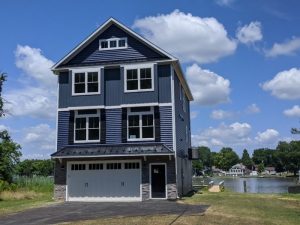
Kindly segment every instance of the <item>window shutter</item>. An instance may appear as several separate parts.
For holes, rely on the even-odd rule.
[[[122,143],[126,143],[127,141],[127,108],[122,108]]]
[[[155,106],[154,109],[154,117],[155,125],[154,123],[155,127],[155,140],[156,142],[160,142],[161,141],[160,136],[160,117],[159,106]]]
[[[100,139],[101,137],[100,142],[101,144],[105,144],[106,142],[106,111],[105,109],[101,109],[100,116],[102,117],[100,118],[101,120],[100,126],[101,124],[100,131],[101,132]]]
[[[69,140],[69,144],[73,144],[74,142],[74,111],[70,111],[69,122],[69,136],[68,134]]]

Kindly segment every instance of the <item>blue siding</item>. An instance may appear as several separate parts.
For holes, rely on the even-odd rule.
[[[169,64],[167,65],[158,65],[157,67],[158,81],[159,79],[158,86],[159,102],[162,103],[170,103],[171,101],[171,65]]]
[[[119,109],[107,109],[106,112],[106,143],[109,144],[119,144],[122,142],[121,139],[121,132],[122,114],[122,110],[121,108]]]
[[[69,126],[69,122],[70,112],[68,111],[59,111],[58,114],[58,118],[57,135],[57,150],[58,150],[67,145],[68,145],[68,138]]]
[[[121,79],[120,68],[114,68],[112,69],[104,69],[105,85],[105,92],[104,90],[105,96],[105,105],[107,106],[120,105],[121,103],[121,96],[122,96],[124,92],[123,85],[121,82]]]
[[[160,126],[161,142],[163,143],[171,149],[173,149],[173,145],[172,124],[172,107],[170,106],[161,106],[163,107],[159,107],[160,115]]]
[[[110,63],[114,63],[136,61],[148,61],[162,59],[167,59],[167,57],[162,55],[151,49],[141,42],[134,38],[124,31],[116,26],[117,25],[112,25],[87,46],[78,54],[71,60],[67,63],[60,66],[74,66],[93,65],[97,64],[98,65]],[[102,39],[112,38],[114,37],[127,37],[128,41],[128,48],[124,49],[109,50],[99,51],[99,40]]]

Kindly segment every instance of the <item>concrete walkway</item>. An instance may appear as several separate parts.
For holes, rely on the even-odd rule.
[[[159,215],[166,215],[170,214],[183,215],[200,215],[204,213],[208,207],[203,205],[191,205],[179,203],[175,201],[160,200],[153,201],[124,203],[85,203],[77,202],[59,203],[52,205],[38,208],[30,209],[21,212],[8,215],[9,216],[0,217],[0,225],[16,225],[23,224],[21,225],[43,224],[43,225],[82,220],[88,220],[119,216],[136,216]]]

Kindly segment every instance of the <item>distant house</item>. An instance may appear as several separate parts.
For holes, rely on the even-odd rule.
[[[213,165],[212,170],[213,175],[218,176],[222,176],[226,175],[226,172],[222,170],[217,168],[214,166]]]
[[[256,171],[251,171],[250,176],[258,176],[258,172]]]
[[[266,167],[264,172],[263,173],[263,174],[270,175],[276,175],[276,172],[275,167]]]
[[[242,164],[237,164],[233,166],[228,170],[230,171],[226,173],[226,175],[231,176],[242,176],[244,175],[246,171],[246,167]]]

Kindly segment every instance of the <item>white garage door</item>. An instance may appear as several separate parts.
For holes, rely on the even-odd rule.
[[[67,200],[70,201],[140,201],[141,199],[140,189],[141,179],[141,168],[140,161],[90,161],[88,162],[68,162],[67,175]]]

